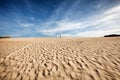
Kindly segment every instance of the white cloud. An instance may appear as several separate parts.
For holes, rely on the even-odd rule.
[[[105,12],[105,14],[112,14],[120,12],[120,5],[115,7],[114,7]]]
[[[23,21],[17,20],[17,25],[21,27],[32,27],[36,25],[34,23],[26,22],[26,21],[23,20]],[[25,21],[23,22],[23,21]]]
[[[96,37],[103,36],[107,34],[111,34],[112,32],[112,34],[119,33],[120,31],[120,29],[115,29],[111,30],[98,30],[94,31],[96,30],[91,31],[81,32],[74,35],[76,36],[89,37]]]
[[[30,23],[20,23],[20,26],[25,27],[30,27],[35,25],[31,23]]]
[[[92,29],[94,30],[88,31],[90,30],[86,31],[78,32],[79,31],[75,32],[77,34],[74,34],[74,35],[70,33],[66,34],[62,34],[65,36],[89,36],[87,37],[92,36],[102,36],[108,34],[116,33],[120,33],[120,6],[116,6],[114,7],[109,9],[98,14],[91,16],[87,18],[86,16],[85,19],[82,21],[77,20],[77,21],[66,19],[68,20],[64,19],[63,19],[59,21],[53,22],[57,25],[55,25],[56,27],[54,28],[46,29],[39,31],[45,34],[49,34],[50,35],[58,33],[56,32],[61,32],[70,30],[79,29],[79,30],[84,28],[91,27],[91,29],[95,27],[99,28],[96,30]]]
[[[113,8],[108,10],[104,13],[103,14],[103,19],[99,19],[102,21],[107,21],[105,22],[113,20],[116,21],[114,20],[119,19],[120,21],[120,6],[117,6]]]
[[[43,30],[40,32],[49,33],[53,33],[65,31],[70,30],[76,29],[82,27],[82,23],[78,22],[80,23],[76,22],[73,22],[63,21],[58,21],[57,23],[56,21],[57,28],[53,28],[55,29],[51,28],[53,29]]]

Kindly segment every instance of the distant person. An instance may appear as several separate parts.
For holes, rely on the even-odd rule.
[[[60,39],[62,37],[60,33]]]

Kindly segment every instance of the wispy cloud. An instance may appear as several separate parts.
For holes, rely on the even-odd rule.
[[[32,23],[20,23],[18,24],[22,27],[30,27],[33,26],[31,27],[36,26]]]
[[[48,33],[53,33],[65,31],[69,30],[73,30],[79,28],[83,27],[82,26],[82,23],[74,22],[67,21],[63,20],[65,21],[57,21],[55,24],[57,27],[53,29],[54,28],[46,30],[42,30],[39,32]]]
[[[40,30],[41,33],[42,31],[42,33],[50,35],[50,34],[52,35],[57,33],[61,33],[62,35],[62,32],[66,31],[66,32],[70,30],[75,32],[73,33],[75,34],[71,34],[70,32],[64,34],[63,32],[63,36],[89,36],[87,37],[92,36],[102,36],[106,34],[119,33],[120,33],[120,25],[119,27],[120,23],[119,24],[120,20],[120,7],[119,5],[114,7],[113,7],[101,12],[88,17],[88,16],[86,17],[82,20],[78,20],[64,19],[56,21],[54,23],[56,27],[54,28],[51,27],[50,29]],[[84,30],[84,28],[91,28],[90,32],[89,30]],[[82,32],[80,31],[83,30]],[[51,24],[53,24],[52,22]],[[97,29],[94,29],[95,28]]]

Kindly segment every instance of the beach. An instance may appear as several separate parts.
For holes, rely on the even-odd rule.
[[[102,37],[98,38],[12,38],[0,39],[0,80],[120,80],[120,37],[111,37],[107,38]]]

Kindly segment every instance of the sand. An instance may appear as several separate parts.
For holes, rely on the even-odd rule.
[[[113,38],[16,38],[4,39],[0,39],[0,80],[120,80],[120,37],[115,37]]]

